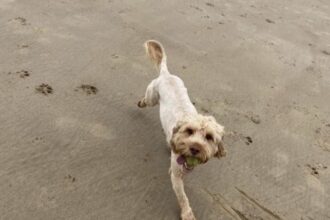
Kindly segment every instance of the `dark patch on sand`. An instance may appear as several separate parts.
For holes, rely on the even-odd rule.
[[[32,143],[45,143],[44,139],[42,138],[44,137],[35,137],[32,141]]]
[[[322,53],[326,55],[329,55],[330,57],[330,51],[324,50],[322,50]]]
[[[73,183],[77,180],[76,179],[75,177],[70,175],[69,173],[68,175],[63,178],[66,179],[71,182]]]
[[[250,119],[253,123],[257,124],[260,124],[261,122],[261,120],[259,116],[257,115],[252,115],[251,117],[250,115]]]
[[[205,109],[207,108],[201,107],[201,111],[208,114],[209,112],[210,114],[209,110]]]
[[[245,139],[245,144],[248,145],[252,144],[253,142],[252,138],[250,136],[246,136]]]
[[[30,46],[26,44],[20,44],[16,46],[19,48],[28,48]]]
[[[53,88],[47,84],[43,83],[35,88],[37,92],[42,94],[45,95],[52,94],[53,92]]]
[[[198,7],[199,6],[190,5],[190,7],[198,11],[202,11],[204,10]]]
[[[327,169],[327,166],[320,163],[318,163],[313,165],[309,164],[306,164],[306,167],[310,170],[310,174],[316,177],[319,177],[320,173],[320,171]]]
[[[19,24],[26,26],[24,25],[28,25],[27,20],[25,18],[21,17],[17,17],[13,19],[11,20],[13,20],[19,23],[21,23]]]
[[[84,92],[87,95],[93,95],[91,94],[95,95],[98,91],[98,89],[94,86],[86,84],[83,84],[76,89],[74,90],[76,91],[80,90]]]
[[[268,19],[265,19],[266,22],[274,24],[275,22],[273,20],[266,18]]]
[[[321,128],[317,128],[315,131],[316,134],[320,134],[321,132]]]
[[[215,7],[216,6],[212,3],[208,2],[204,4],[208,5],[207,6],[211,7]]]
[[[29,71],[25,70],[20,70],[22,71],[17,71],[16,74],[18,74],[20,78],[25,78],[30,76],[30,75]]]

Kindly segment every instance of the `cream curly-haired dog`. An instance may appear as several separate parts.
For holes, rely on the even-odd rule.
[[[194,167],[187,165],[187,158],[197,158],[200,163],[205,163],[213,157],[219,158],[225,156],[225,151],[223,147],[222,140],[224,132],[224,127],[218,124],[213,116],[206,116],[199,114],[191,102],[186,89],[182,80],[168,71],[165,51],[162,45],[158,42],[154,40],[148,40],[145,44],[146,53],[155,64],[160,72],[159,77],[153,80],[148,86],[144,98],[137,103],[140,108],[160,104],[160,120],[166,136],[167,141],[171,149],[171,161],[170,172],[172,184],[174,190],[181,208],[181,218],[184,220],[194,220],[195,218],[184,190],[183,176]]]

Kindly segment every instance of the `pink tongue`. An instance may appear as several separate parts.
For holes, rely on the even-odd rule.
[[[181,154],[177,159],[177,163],[181,165],[183,165],[185,163],[185,159]]]

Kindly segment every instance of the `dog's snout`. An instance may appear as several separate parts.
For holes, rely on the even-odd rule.
[[[190,151],[192,155],[197,155],[200,151],[198,148],[194,147],[190,147]]]

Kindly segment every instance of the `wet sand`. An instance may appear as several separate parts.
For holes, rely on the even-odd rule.
[[[227,128],[225,141],[228,154],[224,160],[214,160],[198,168],[185,179],[186,190],[196,217],[205,220],[231,219],[244,220],[264,219],[321,220],[330,218],[330,47],[330,3],[324,0],[312,1],[301,0],[283,1],[185,1],[86,1],[48,1],[32,0],[28,1],[2,0],[0,6],[0,219],[8,220],[29,219],[78,219],[179,219],[179,210],[168,175],[169,154],[159,120],[158,107],[140,110],[136,105],[147,85],[158,74],[145,56],[142,44],[146,39],[158,39],[167,49],[169,70],[184,80],[193,101],[200,112],[213,115]]]

